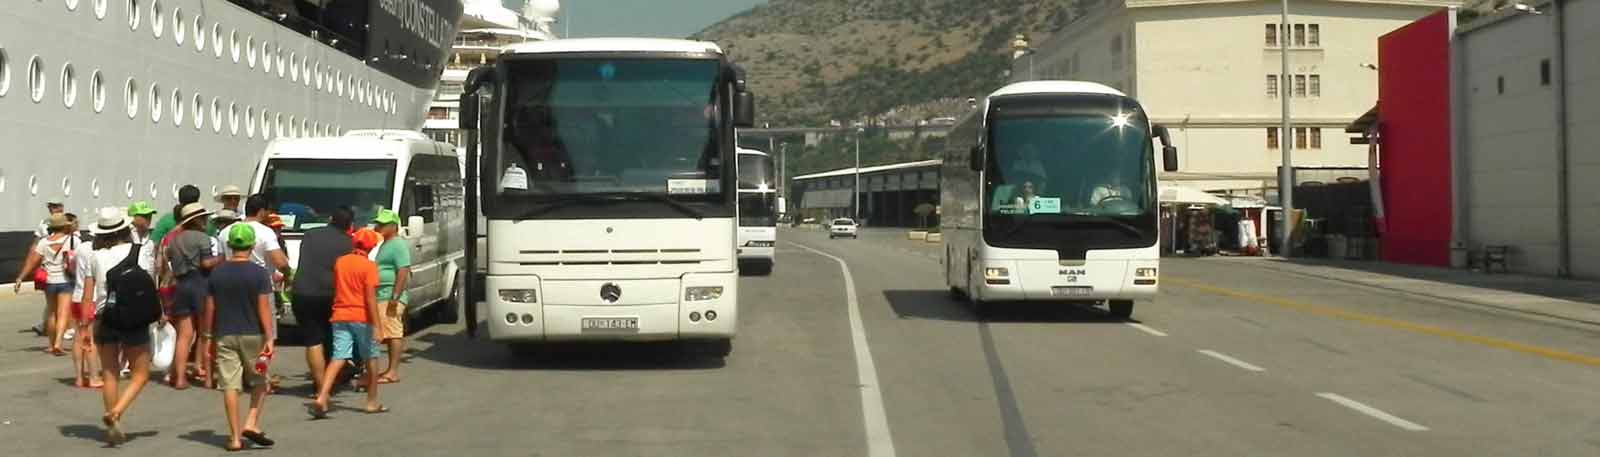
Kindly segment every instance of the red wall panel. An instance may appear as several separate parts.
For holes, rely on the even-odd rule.
[[[1380,185],[1383,191],[1384,208],[1383,259],[1390,262],[1427,265],[1448,266],[1452,222],[1450,84],[1450,11],[1442,10],[1387,34],[1379,38],[1379,104],[1382,140]]]

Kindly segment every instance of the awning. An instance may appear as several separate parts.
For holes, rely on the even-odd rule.
[[[1226,206],[1228,202],[1217,196],[1193,188],[1182,186],[1162,186],[1159,191],[1159,202],[1164,203],[1209,205]]]

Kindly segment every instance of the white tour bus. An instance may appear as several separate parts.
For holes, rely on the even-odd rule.
[[[379,208],[396,210],[402,220],[400,241],[410,244],[413,263],[407,289],[410,298],[409,317],[423,317],[436,322],[451,323],[459,320],[454,298],[461,293],[458,277],[465,246],[464,188],[455,147],[448,143],[434,141],[419,132],[395,130],[354,130],[341,137],[278,139],[269,144],[252,179],[251,192],[264,194],[277,205],[276,210],[284,222],[283,237],[289,261],[298,268],[300,240],[306,231],[327,225],[332,211],[343,205],[354,209],[356,226],[368,225]],[[293,325],[293,313],[280,312],[280,320]]]
[[[775,263],[775,244],[777,237],[777,194],[774,163],[770,155],[759,150],[740,148],[738,152],[737,168],[738,176],[738,255],[741,272],[758,275],[770,275]]]
[[[952,293],[969,300],[980,313],[989,301],[1053,301],[1106,304],[1114,317],[1130,317],[1135,300],[1152,300],[1157,292],[1159,244],[1156,159],[1152,142],[1160,140],[1164,169],[1176,171],[1177,157],[1164,126],[1151,125],[1140,103],[1114,89],[1095,83],[1063,81],[1032,81],[1007,85],[985,98],[980,109],[964,117],[951,132],[942,173],[941,224],[946,250],[944,257],[946,281]]]
[[[610,38],[559,40],[511,45],[493,65],[478,68],[468,75],[460,125],[468,136],[468,212],[482,212],[484,223],[469,218],[469,230],[478,240],[468,246],[468,264],[477,266],[467,281],[466,311],[468,332],[524,350],[549,342],[596,341],[679,341],[716,358],[730,353],[738,315],[736,142],[734,128],[752,125],[753,101],[740,71],[715,43],[678,40]]]

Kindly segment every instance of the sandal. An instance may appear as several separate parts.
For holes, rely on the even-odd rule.
[[[394,384],[400,382],[397,378],[390,376],[382,376],[375,381],[379,384]]]
[[[269,447],[275,445],[275,441],[267,437],[264,432],[256,431],[246,430],[241,433],[241,436],[247,439],[256,445]]]
[[[380,404],[377,408],[373,409],[366,409],[363,411],[367,414],[381,414],[390,412],[391,410],[384,405]]]
[[[245,448],[242,443],[234,444],[231,443],[224,446],[224,450],[228,452],[236,452],[241,451]]]
[[[307,411],[310,416],[312,416],[313,420],[318,420],[327,419],[328,415],[327,416],[328,410],[314,402],[307,405]]]
[[[120,429],[119,420],[111,413],[105,413],[102,418],[102,422],[107,426],[107,438],[108,444],[115,446],[123,443],[126,439],[126,435]]]

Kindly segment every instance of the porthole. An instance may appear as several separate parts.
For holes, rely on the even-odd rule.
[[[253,35],[246,37],[245,48],[246,60],[249,68],[255,68],[257,60],[257,52],[255,46],[255,41]]]
[[[148,191],[150,198],[154,199],[159,196],[157,185],[153,180],[148,187]]]
[[[124,195],[128,198],[133,198],[135,191],[133,182],[130,180],[125,180],[124,191]]]
[[[299,136],[304,137],[310,137],[315,135],[311,129],[311,125],[308,119],[302,119],[299,128]]]
[[[127,23],[130,29],[137,31],[141,24],[142,16],[142,10],[138,0],[126,0],[127,15],[128,13]]]
[[[63,177],[60,184],[63,196],[70,197],[72,189],[70,177]]]
[[[181,90],[175,87],[171,92],[170,103],[174,126],[183,126],[184,106]]]
[[[95,17],[99,20],[103,20],[105,18],[108,8],[108,0],[94,0],[93,9]]]
[[[323,88],[324,83],[323,68],[319,61],[318,63],[315,64],[315,76],[316,90],[321,91]]]
[[[203,52],[205,48],[206,38],[206,34],[203,28],[203,15],[196,15],[192,20],[192,27],[194,34],[193,41],[196,52]]]
[[[231,101],[228,108],[228,121],[230,133],[231,134],[237,137],[239,128],[239,115],[236,103]]]
[[[4,170],[0,168],[0,193],[5,192],[6,184],[6,178],[4,174]]]
[[[97,69],[91,76],[91,89],[92,107],[95,113],[99,113],[103,111],[106,97],[106,93],[102,73]]]
[[[162,8],[159,0],[152,0],[151,5],[152,33],[157,38],[161,38],[164,32],[165,18],[164,19]]]
[[[333,81],[334,88],[333,92],[340,97],[344,97],[346,79],[341,70],[336,70]]]
[[[28,179],[28,187],[30,195],[34,196],[38,196],[38,180],[36,175],[30,175]]]
[[[229,45],[232,59],[234,63],[238,63],[240,59],[240,44],[238,40],[238,34],[237,30],[231,30],[229,36]]]
[[[295,116],[291,115],[288,120],[288,126],[287,124],[288,132],[290,137],[299,137],[299,132],[297,127],[296,120]]]
[[[301,72],[301,81],[304,86],[310,87],[312,83],[312,68],[306,65],[310,57],[302,57],[298,66]]]
[[[261,48],[260,52],[262,60],[262,67],[264,72],[270,74],[274,63],[275,58],[271,53],[271,47],[268,41],[264,40],[261,44]]]
[[[351,77],[347,77],[346,84],[344,85],[348,86],[349,94],[349,100],[353,102],[357,99],[356,92],[357,94],[357,89],[355,81],[353,76],[349,76]]]
[[[184,21],[184,16],[181,8],[175,8],[172,13],[172,17],[174,29],[173,33],[176,44],[181,47],[184,43],[186,39],[187,29],[187,25]]]
[[[132,78],[126,79],[124,97],[126,108],[126,112],[129,118],[132,119],[137,117],[139,108],[139,101],[138,82]]]
[[[281,79],[285,77],[285,74],[288,69],[288,60],[283,54],[282,46],[279,46],[274,49],[274,55],[277,59],[277,76]]]
[[[274,120],[276,135],[279,137],[284,137],[286,132],[285,131],[285,126],[284,126],[282,113],[278,113],[274,115]]]
[[[218,186],[214,185],[213,184],[210,188],[210,193],[213,197],[217,196],[218,192]]]
[[[299,82],[299,63],[297,53],[291,52],[288,59],[289,64],[293,66],[287,72],[291,82]],[[285,69],[280,66],[280,72]]]
[[[204,103],[200,94],[196,93],[192,97],[191,109],[193,118],[193,125],[196,130],[200,130],[203,128],[205,116]]]
[[[38,56],[34,56],[30,61],[28,68],[29,80],[29,85],[32,101],[37,103],[42,101],[46,91],[46,85],[44,69],[44,63]]]
[[[262,109],[259,119],[260,123],[259,131],[260,130],[262,139],[269,139],[271,131],[270,126],[270,114],[268,109]]]
[[[246,134],[247,138],[253,138],[255,131],[255,118],[254,116],[255,112],[253,106],[247,106],[245,109],[245,116],[244,121]]]
[[[101,187],[97,177],[91,180],[91,191],[92,197],[98,199],[101,193]]]
[[[66,0],[65,3],[66,8],[70,11],[75,11],[79,4],[79,0]]]
[[[180,187],[177,183],[171,184],[170,193],[173,199],[177,199],[179,193]]]
[[[224,122],[219,97],[212,97],[210,104],[212,127],[214,133],[220,133],[223,127]]]
[[[10,66],[10,62],[7,54],[3,47],[0,47],[0,97],[4,96],[8,93],[11,76]]]
[[[222,58],[224,42],[219,23],[213,23],[211,30],[211,34],[213,53],[216,58]]]
[[[163,114],[163,105],[160,86],[156,83],[152,83],[149,90],[150,108],[151,118],[153,122],[160,122]]]
[[[64,65],[61,71],[61,81],[63,101],[65,107],[72,108],[76,102],[78,85],[75,70],[72,65],[69,63]]]

